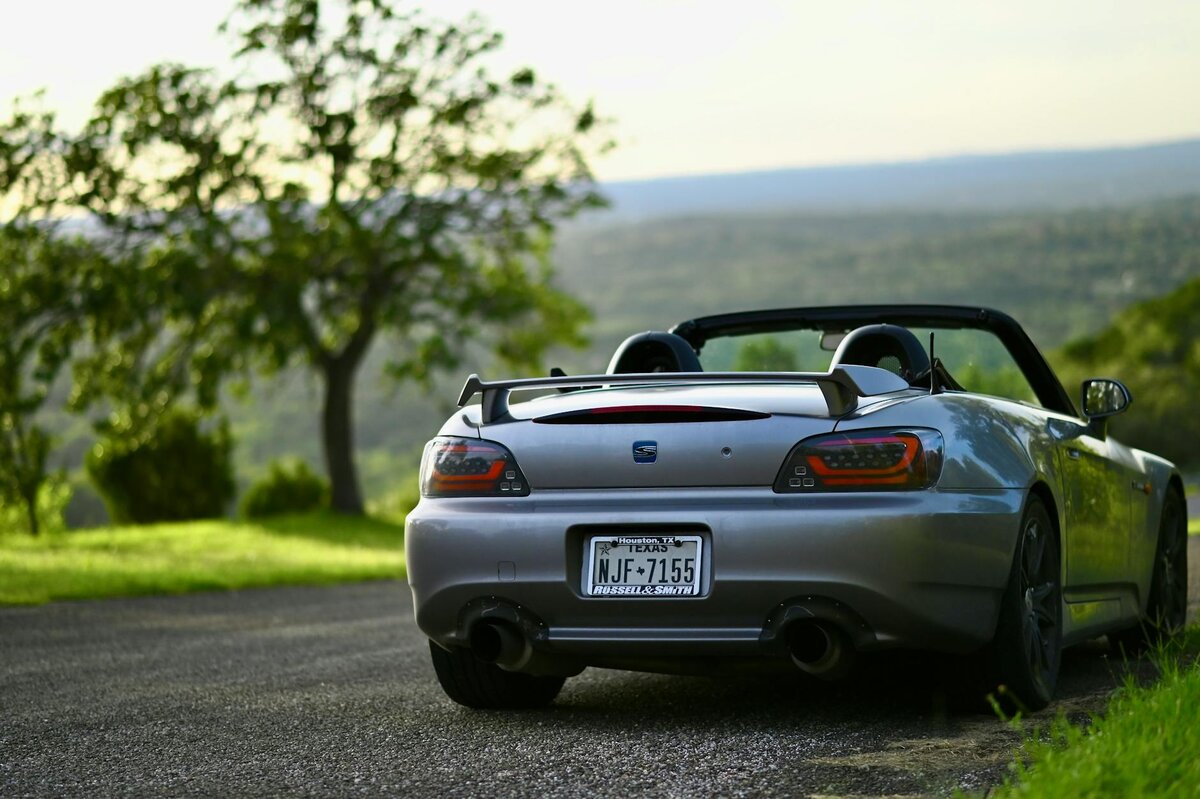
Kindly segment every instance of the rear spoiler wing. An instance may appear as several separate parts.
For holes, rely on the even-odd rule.
[[[508,415],[510,393],[515,390],[598,387],[711,384],[815,383],[822,392],[831,417],[841,416],[857,408],[857,398],[891,393],[909,388],[909,383],[894,373],[874,367],[847,364],[837,366],[824,373],[786,372],[688,372],[638,373],[527,378],[485,382],[476,373],[469,376],[458,399],[458,407],[464,406],[477,394],[481,394],[482,424],[490,424]]]

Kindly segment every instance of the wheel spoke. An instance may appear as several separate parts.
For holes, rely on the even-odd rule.
[[[1041,577],[1042,568],[1046,546],[1046,536],[1042,535],[1037,523],[1033,522],[1030,528],[1030,532],[1033,537],[1035,542],[1034,553],[1033,576]]]
[[[1025,529],[1022,551],[1022,587],[1026,588],[1034,584],[1038,579],[1042,563],[1044,548],[1044,537],[1040,535],[1040,530],[1036,520],[1032,520]]]
[[[1177,530],[1172,536],[1166,552],[1172,563],[1178,563],[1185,553],[1186,536],[1179,535]]]
[[[1028,661],[1035,672],[1040,672],[1044,670],[1045,660],[1044,642],[1037,624],[1030,620],[1028,624],[1027,635],[1027,655]]]

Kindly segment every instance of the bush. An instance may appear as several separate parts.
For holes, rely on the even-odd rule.
[[[284,463],[278,461],[272,462],[268,475],[253,484],[244,496],[241,503],[241,514],[248,518],[262,517],[292,513],[301,513],[323,508],[328,505],[330,493],[328,482],[311,471],[305,461],[294,459]]]
[[[49,474],[39,488],[36,506],[39,529],[41,533],[52,533],[65,531],[64,510],[72,498],[73,488],[65,476],[60,472]],[[28,531],[28,518],[26,508],[21,505],[0,502],[0,533],[15,531]]]
[[[210,432],[201,431],[199,413],[190,410],[172,409],[163,413],[150,428],[137,434],[116,429],[109,432],[89,452],[85,463],[88,476],[102,497],[112,522],[119,524],[190,520],[223,516],[235,490],[231,456],[232,438],[225,419]]]

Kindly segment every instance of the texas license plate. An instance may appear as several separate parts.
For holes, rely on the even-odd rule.
[[[701,537],[697,535],[596,535],[589,539],[585,554],[585,596],[682,597],[699,595],[703,550]]]

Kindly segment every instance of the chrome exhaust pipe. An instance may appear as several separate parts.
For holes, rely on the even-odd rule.
[[[786,637],[788,651],[794,664],[803,671],[821,679],[832,680],[840,678],[848,672],[853,662],[854,648],[845,633],[837,626],[818,621],[802,621],[793,623],[787,628]]]

